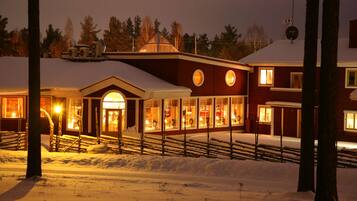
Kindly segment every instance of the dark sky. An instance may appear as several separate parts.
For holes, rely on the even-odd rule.
[[[184,32],[191,33],[208,33],[211,38],[217,33],[223,31],[224,24],[231,24],[237,27],[239,32],[244,34],[249,26],[255,23],[259,25],[263,25],[269,37],[275,39],[280,39],[285,28],[283,21],[291,16],[291,0],[130,0],[128,1],[118,0],[40,0],[41,7],[40,10],[41,31],[43,34],[48,24],[52,24],[56,27],[63,29],[67,17],[71,18],[75,27],[74,32],[76,40],[80,33],[80,21],[87,15],[91,15],[94,19],[100,29],[103,30],[107,28],[110,16],[116,16],[121,20],[138,15],[143,16],[147,15],[160,20],[164,26],[168,27],[172,21],[176,20],[183,25]],[[21,28],[27,25],[27,0],[0,0],[0,14],[9,18],[8,29]],[[340,0],[341,4],[340,13],[340,37],[348,37],[348,21],[352,19],[357,19],[357,0]],[[305,0],[295,0],[295,24],[299,29],[301,34],[304,32]]]

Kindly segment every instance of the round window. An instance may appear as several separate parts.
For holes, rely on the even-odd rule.
[[[193,79],[193,81],[194,85],[199,87],[200,86],[203,84],[204,80],[204,74],[202,70],[198,69],[194,71],[192,79]]]
[[[226,73],[225,77],[225,81],[228,86],[233,86],[235,84],[236,80],[236,76],[234,71],[232,70],[228,70]]]

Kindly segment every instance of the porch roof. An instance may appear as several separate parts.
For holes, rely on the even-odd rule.
[[[144,92],[138,97],[147,98],[155,98],[177,96],[190,96],[191,89],[184,87],[171,84],[135,67],[119,61],[82,62],[76,62],[60,59],[55,59],[41,58],[41,89],[43,92],[54,91],[64,91],[71,92],[72,95],[81,94],[83,90],[109,79],[114,78],[132,87],[138,90]],[[28,83],[28,58],[24,57],[0,57],[0,94],[17,93],[27,93]]]

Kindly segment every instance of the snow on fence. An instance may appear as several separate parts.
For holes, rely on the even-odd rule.
[[[0,149],[17,150],[26,150],[27,148],[27,136],[26,132],[5,131],[0,131]]]
[[[223,140],[212,138],[207,139],[207,141],[190,139],[175,137],[148,135],[137,137],[128,136],[124,135],[119,137],[115,137],[103,135],[95,137],[84,135],[76,136],[64,135],[60,136],[54,135],[52,144],[53,144],[52,150],[63,152],[86,152],[88,147],[98,144],[105,144],[113,153],[126,154],[140,154],[151,155],[174,156],[199,157],[247,160],[262,160],[274,162],[289,162],[298,164],[300,156],[300,149],[286,146],[276,146],[259,143],[250,143],[236,140],[228,142]],[[357,151],[343,149],[338,151],[338,167],[350,167],[357,168]],[[315,151],[315,163],[316,161],[316,149]]]

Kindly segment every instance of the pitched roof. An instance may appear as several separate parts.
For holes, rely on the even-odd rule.
[[[150,98],[150,94],[167,93],[178,93],[189,96],[192,91],[188,88],[174,85],[158,78],[133,66],[124,63],[119,61],[84,62],[76,62],[60,59],[53,59],[43,58],[41,61],[41,89],[73,89],[78,91],[101,81],[114,77],[146,92],[145,98]],[[28,58],[22,57],[0,57],[0,92],[14,92],[23,90],[27,90],[28,84]]]
[[[254,66],[303,66],[304,48],[304,40],[296,40],[292,43],[288,40],[279,40],[274,42],[268,46],[246,57],[241,59],[239,62],[245,63]],[[338,44],[338,67],[357,67],[357,48],[349,48],[349,39],[339,39]],[[321,46],[318,42],[318,48],[317,65],[320,66],[321,52]]]
[[[150,41],[146,44],[141,48],[140,48],[139,52],[178,52],[178,51],[164,36],[160,35],[159,36],[160,37],[159,40],[157,35],[155,35],[149,40]]]

